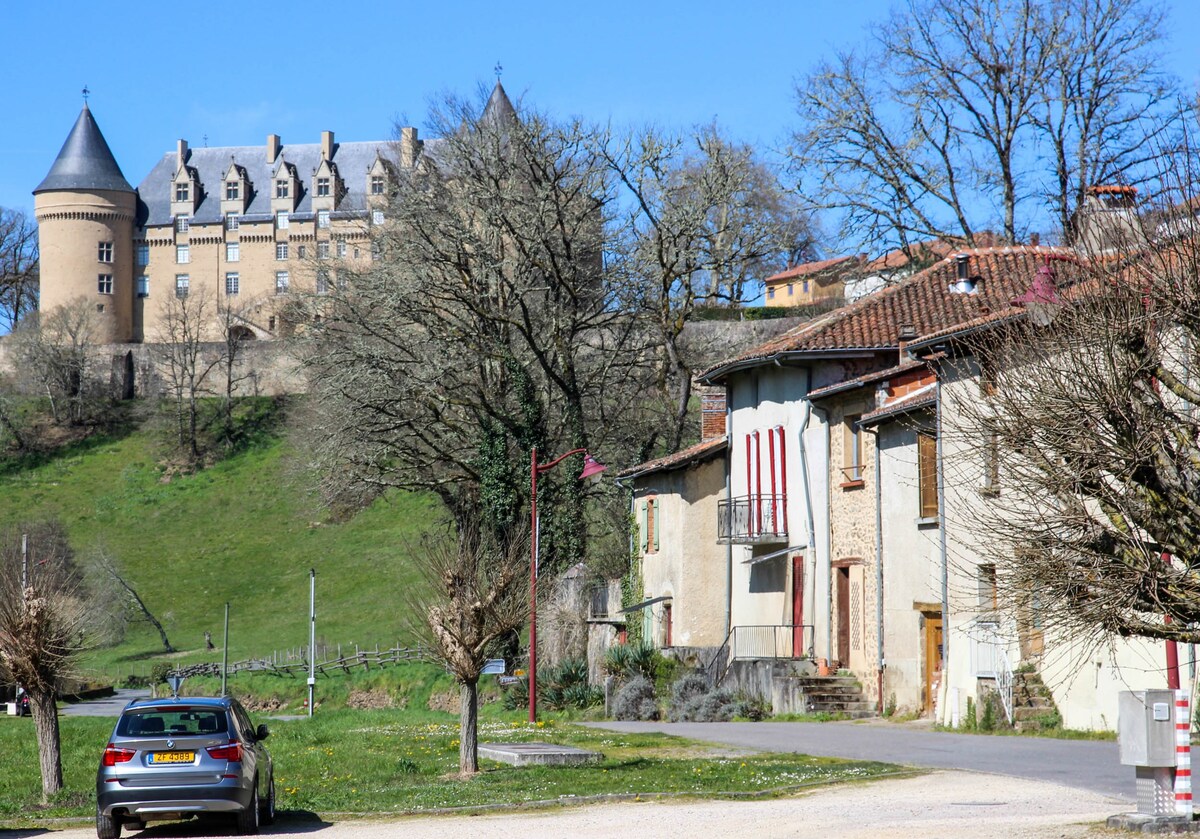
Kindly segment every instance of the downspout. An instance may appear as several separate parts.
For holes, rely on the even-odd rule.
[[[885,647],[884,638],[884,585],[882,519],[882,498],[880,432],[877,428],[873,433],[875,444],[874,456],[875,494],[875,540],[877,663],[878,713],[882,718],[885,709],[884,696]]]
[[[943,455],[943,423],[942,378],[938,369],[935,387],[936,399],[936,441],[938,504],[939,544],[941,571],[942,643],[942,691],[947,690],[949,639],[950,635],[948,593],[948,573],[947,524],[945,514],[945,489]]]
[[[732,588],[733,550],[732,531],[733,515],[731,485],[731,475],[733,464],[734,439],[732,421],[732,388],[726,385],[726,463],[725,490],[729,519],[729,531],[726,543],[726,600],[725,621],[723,637],[728,639],[732,626]]]
[[[826,576],[825,606],[826,640],[826,660],[832,662],[832,595],[831,535],[828,518],[832,503],[831,492],[831,482],[829,478],[829,465],[826,461],[825,478],[826,495],[825,500],[826,521],[822,536],[822,547],[828,569]],[[807,402],[813,412],[821,418],[824,429],[824,449],[827,458],[830,447],[830,431],[828,411]],[[814,575],[816,570],[816,561],[814,557]],[[812,514],[810,509],[810,523],[812,520]]]
[[[812,569],[808,577],[812,582],[814,594],[813,599],[813,607],[815,612],[816,600],[815,592],[816,584],[816,571],[817,557],[815,545],[815,531],[807,450],[805,438],[812,408],[811,403],[806,400],[804,404],[804,414],[802,419],[798,437],[801,474],[804,492],[807,532],[807,549],[810,556]]]

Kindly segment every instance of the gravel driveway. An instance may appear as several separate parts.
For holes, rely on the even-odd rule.
[[[1127,809],[1122,803],[1101,794],[1037,781],[958,771],[939,771],[924,776],[827,787],[792,798],[763,801],[666,801],[626,802],[493,815],[417,817],[323,822],[285,820],[263,833],[293,834],[314,833],[322,839],[383,839],[396,836],[448,839],[471,837],[510,839],[567,839],[711,839],[742,835],[762,839],[789,837],[820,837],[826,839],[1044,839],[1088,836],[1109,815]],[[141,837],[199,837],[212,835],[198,824],[151,826]],[[8,837],[43,835],[50,839],[90,839],[96,835],[91,828],[75,828],[50,834],[13,832]]]

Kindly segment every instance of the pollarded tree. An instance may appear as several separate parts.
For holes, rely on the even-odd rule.
[[[107,604],[91,601],[82,576],[73,561],[65,530],[57,521],[20,528],[10,528],[0,535],[0,670],[28,692],[36,729],[42,780],[43,802],[61,790],[63,782],[56,696],[65,678],[71,673],[76,656],[90,642],[92,630],[106,615]]]

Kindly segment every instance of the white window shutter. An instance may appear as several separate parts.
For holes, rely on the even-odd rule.
[[[642,501],[639,506],[639,528],[640,548],[643,553],[647,552],[649,548],[648,515],[648,501]]]

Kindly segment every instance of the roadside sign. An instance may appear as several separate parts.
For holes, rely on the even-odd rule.
[[[487,659],[483,668],[480,675],[500,675],[504,673],[505,669],[505,661],[502,657],[498,659]]]
[[[177,698],[178,696],[179,690],[184,680],[184,677],[176,673],[172,673],[167,676],[167,682],[172,691],[172,695]]]

